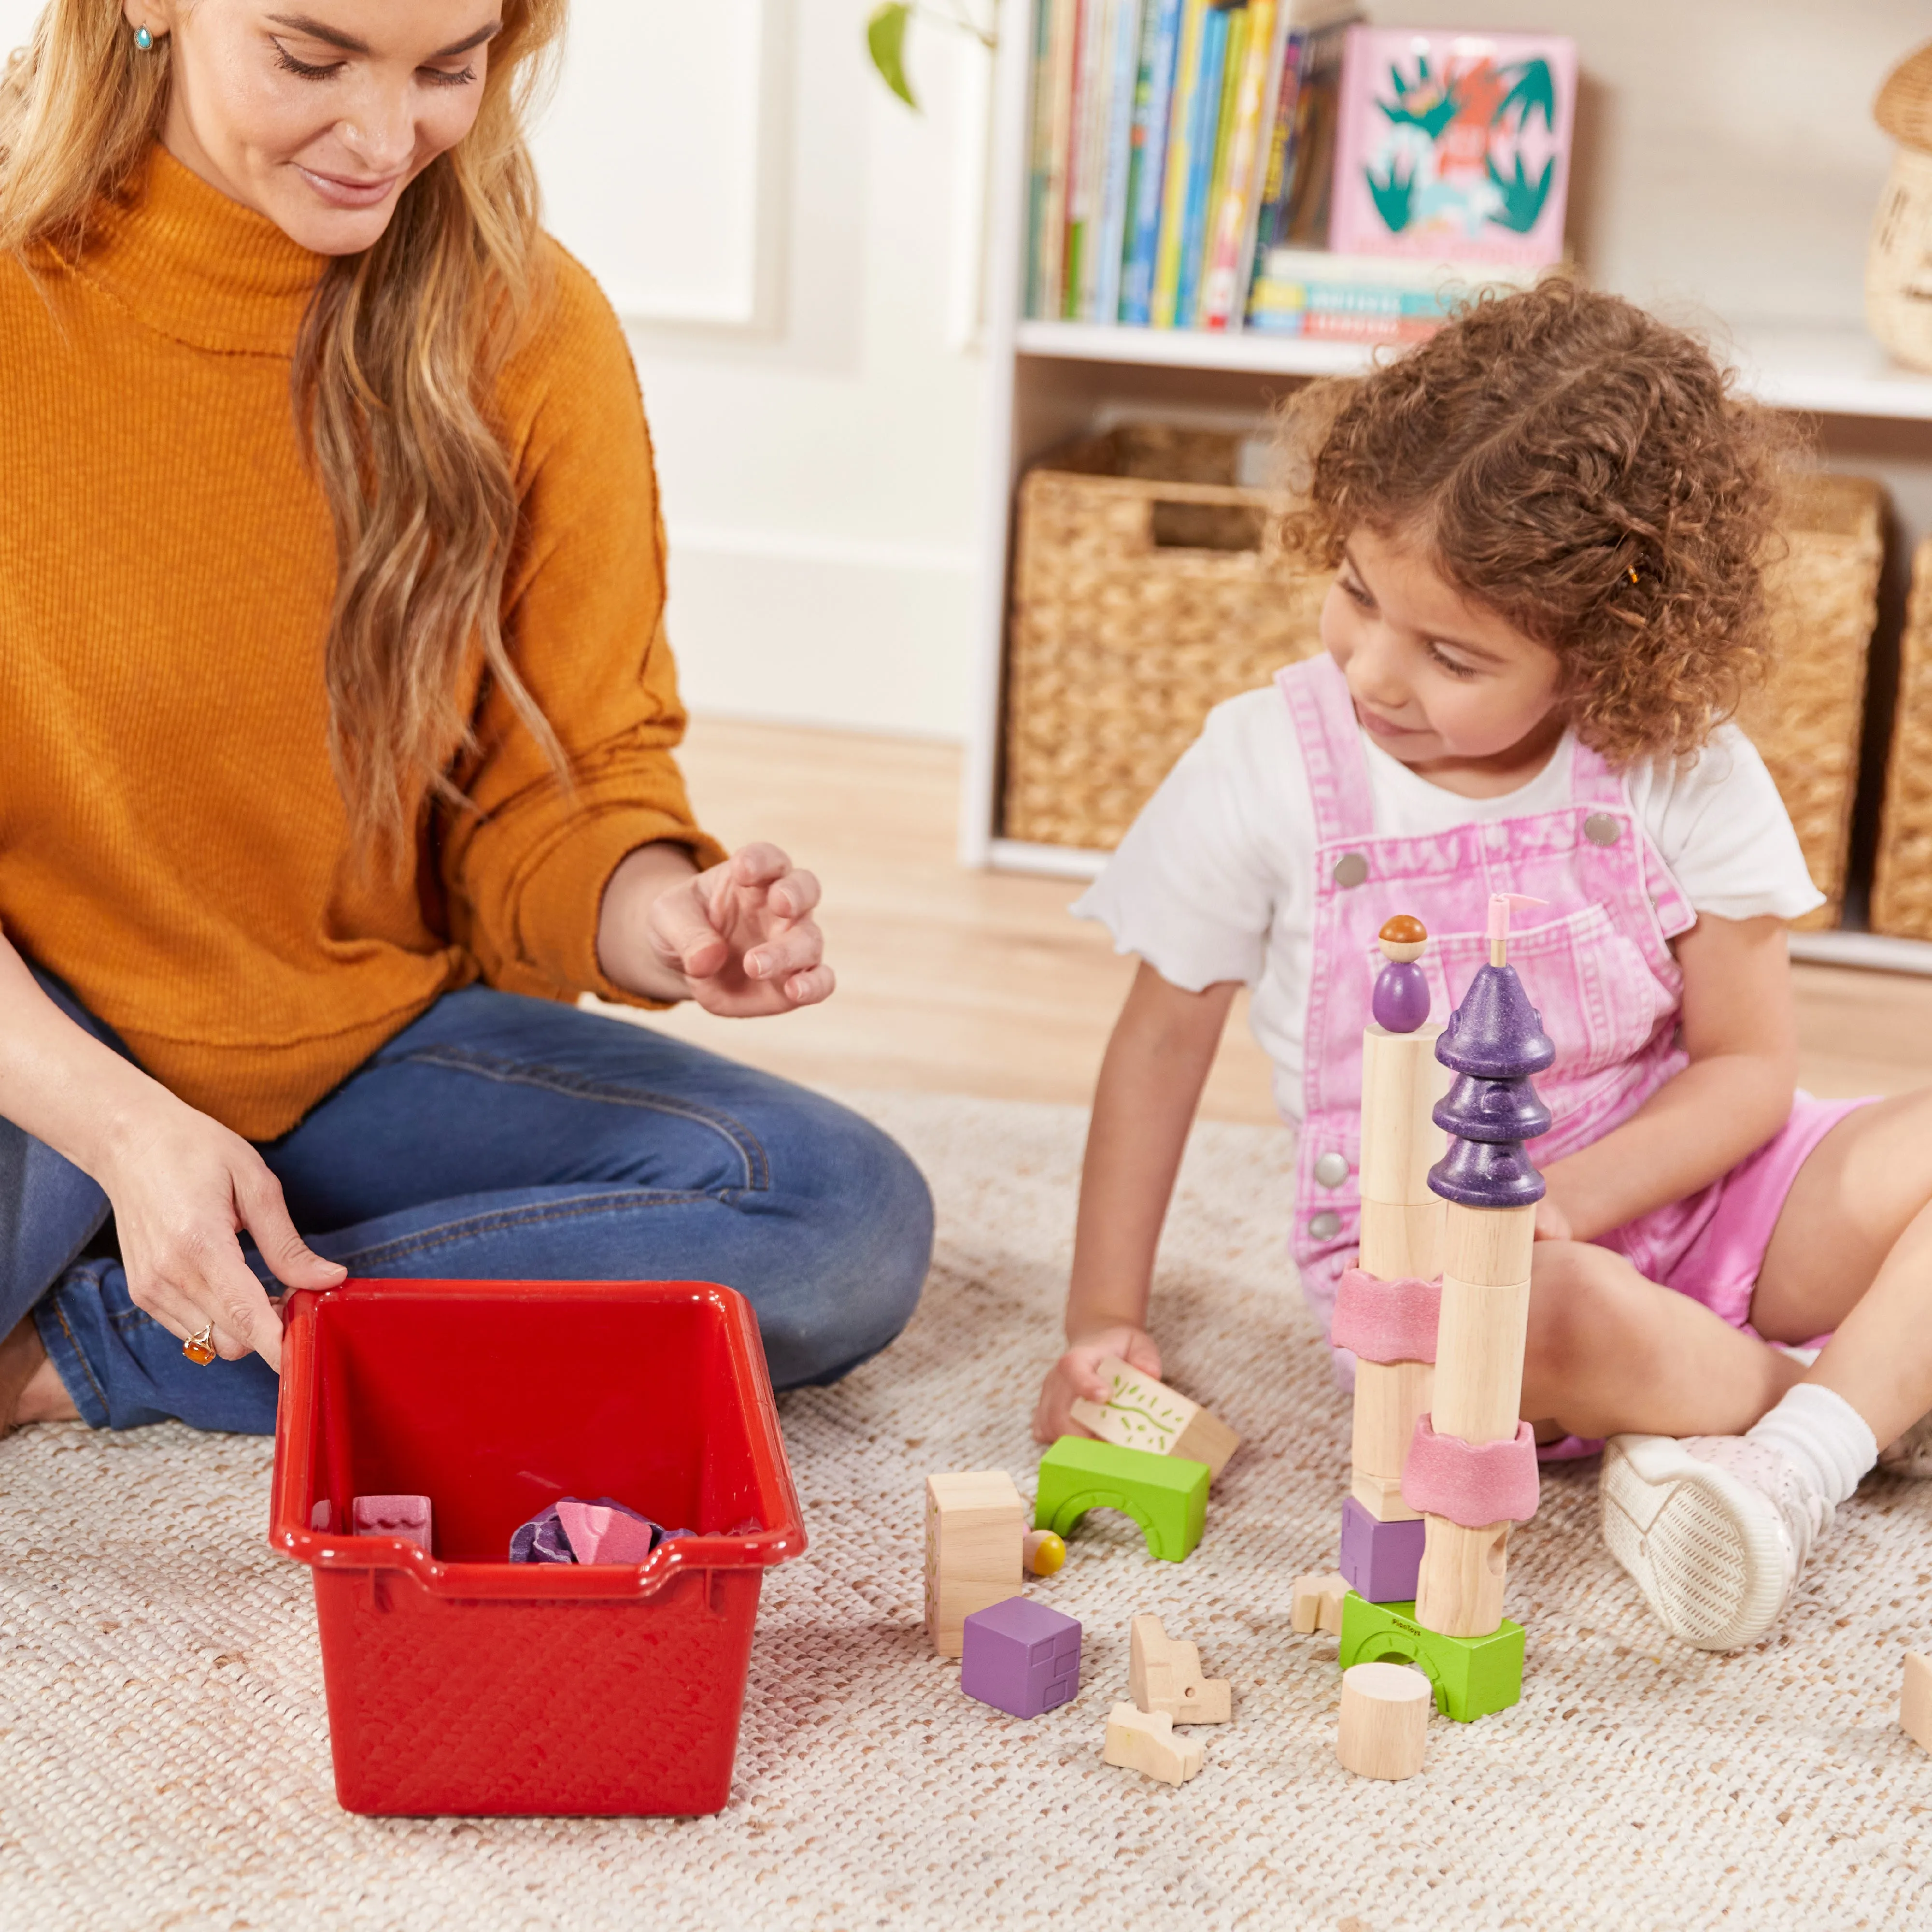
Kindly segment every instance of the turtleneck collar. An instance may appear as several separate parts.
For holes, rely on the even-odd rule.
[[[194,172],[155,142],[142,172],[124,196],[104,204],[90,224],[84,251],[74,266],[154,329],[199,348],[291,357],[308,301],[328,259],[299,246],[268,218],[233,200]]]

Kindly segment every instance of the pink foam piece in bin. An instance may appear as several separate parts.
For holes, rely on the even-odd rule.
[[[604,1506],[564,1498],[554,1506],[572,1548],[580,1564],[642,1564],[650,1556],[654,1540],[651,1524]]]
[[[1435,1432],[1430,1414],[1419,1416],[1402,1478],[1402,1498],[1408,1508],[1476,1529],[1504,1521],[1526,1522],[1535,1514],[1539,1499],[1538,1466],[1532,1426],[1522,1420],[1514,1438],[1477,1444]]]
[[[353,1534],[402,1536],[416,1544],[427,1554],[433,1554],[431,1502],[428,1496],[414,1495],[357,1496],[352,1502],[351,1528]]]
[[[1360,1359],[1384,1365],[1406,1361],[1435,1362],[1442,1290],[1440,1284],[1412,1278],[1385,1282],[1358,1269],[1350,1269],[1340,1278],[1331,1327],[1333,1346],[1350,1351]]]

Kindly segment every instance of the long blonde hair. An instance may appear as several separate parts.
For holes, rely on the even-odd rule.
[[[502,0],[502,29],[490,44],[482,104],[472,129],[409,184],[382,238],[362,254],[332,258],[312,295],[294,358],[293,404],[332,516],[338,574],[326,650],[331,752],[356,839],[400,867],[412,862],[417,816],[428,798],[458,800],[452,764],[474,745],[459,695],[472,650],[560,772],[566,769],[562,748],[516,670],[502,632],[501,598],[519,512],[511,460],[495,417],[495,383],[536,293],[538,198],[523,123],[563,22],[567,0]],[[118,0],[48,0],[32,41],[0,79],[0,249],[18,254],[40,243],[77,255],[92,210],[130,188],[161,127],[168,97],[170,42],[137,52]]]

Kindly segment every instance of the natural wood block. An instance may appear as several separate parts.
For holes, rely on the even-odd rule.
[[[1427,1172],[1446,1150],[1447,1136],[1432,1120],[1432,1107],[1446,1093],[1453,1076],[1436,1057],[1435,1046],[1443,1027],[1432,1022],[1411,1035],[1392,1034],[1372,1022],[1364,1034],[1359,1191],[1362,1198],[1382,1202],[1422,1204],[1433,1198],[1427,1187]]]
[[[1355,1472],[1400,1480],[1418,1418],[1430,1410],[1434,1371],[1430,1363],[1407,1362],[1386,1364],[1358,1360],[1354,1396],[1352,1462]]]
[[[1531,1288],[1527,1278],[1511,1286],[1475,1286],[1445,1274],[1443,1284],[1430,1410],[1436,1431],[1475,1443],[1514,1438],[1520,1418],[1523,1362]]]
[[[1338,1758],[1345,1768],[1358,1776],[1399,1780],[1414,1775],[1422,1769],[1432,1690],[1427,1676],[1419,1670],[1386,1660],[1354,1664],[1342,1673],[1342,1692],[1336,1745]]]
[[[1099,1373],[1110,1385],[1105,1404],[1078,1398],[1071,1406],[1072,1416],[1100,1439],[1126,1447],[1206,1462],[1212,1477],[1218,1477],[1240,1442],[1238,1435],[1202,1406],[1118,1358],[1107,1358],[1099,1364]]]
[[[1294,1581],[1292,1598],[1292,1628],[1298,1634],[1310,1634],[1319,1630],[1339,1634],[1342,1628],[1344,1601],[1350,1588],[1346,1580],[1336,1572],[1306,1574]]]
[[[1414,1612],[1417,1622],[1429,1630],[1455,1637],[1486,1637],[1501,1627],[1507,1565],[1507,1546],[1510,1524],[1506,1521],[1472,1529],[1436,1516],[1427,1516]]]
[[[927,1632],[939,1654],[956,1657],[962,1654],[964,1617],[1020,1593],[1026,1508],[1010,1474],[1000,1471],[938,1474],[928,1477],[926,1486],[925,1549],[925,1604]]]
[[[1476,1286],[1510,1286],[1531,1278],[1535,1207],[1501,1209],[1477,1209],[1444,1202],[1443,1274]]]
[[[1103,1746],[1103,1762],[1133,1770],[1177,1786],[1198,1774],[1204,1760],[1203,1745],[1198,1739],[1180,1739],[1174,1736],[1174,1719],[1165,1712],[1149,1714],[1124,1701],[1114,1705],[1108,1715]]]
[[[1445,1203],[1432,1196],[1427,1202],[1407,1204],[1389,1203],[1365,1197],[1360,1207],[1359,1266],[1367,1274],[1383,1282],[1412,1279],[1434,1280],[1442,1273],[1442,1244]]]
[[[1932,1752],[1932,1663],[1923,1654],[1906,1652],[1898,1722],[1905,1732],[1923,1748]]]
[[[1135,1705],[1144,1713],[1165,1712],[1177,1724],[1217,1724],[1229,1722],[1232,1714],[1231,1688],[1227,1680],[1204,1678],[1197,1646],[1193,1642],[1167,1638],[1160,1616],[1144,1613],[1133,1617],[1130,1628],[1130,1692]]]
[[[1421,1514],[1408,1505],[1402,1498],[1400,1478],[1381,1476],[1352,1469],[1351,1477],[1351,1493],[1378,1522],[1413,1521]]]

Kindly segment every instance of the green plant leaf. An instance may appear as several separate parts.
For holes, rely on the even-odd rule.
[[[870,14],[866,27],[867,46],[874,65],[891,90],[916,112],[921,110],[904,71],[904,44],[913,8],[908,0],[886,0]]]

